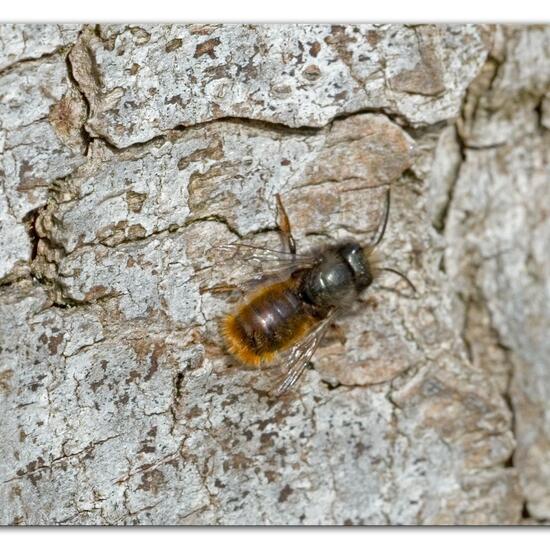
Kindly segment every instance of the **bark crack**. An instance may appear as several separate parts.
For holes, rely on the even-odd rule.
[[[23,58],[18,60],[14,63],[7,66],[0,70],[0,78],[17,70],[22,66],[33,65],[37,65],[44,61],[48,59],[53,58],[61,54],[65,54],[69,50],[71,46],[69,45],[64,45],[57,48],[50,52],[47,52],[37,57],[33,57]]]

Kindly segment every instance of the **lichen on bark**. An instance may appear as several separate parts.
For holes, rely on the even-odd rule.
[[[467,25],[0,25],[0,316],[0,478],[0,523],[10,524],[490,524],[549,521],[548,345],[550,282],[548,211],[550,28]],[[219,333],[219,319],[234,306],[229,297],[203,291],[218,283],[239,281],[251,275],[250,266],[230,261],[217,246],[234,241],[278,247],[274,194],[282,194],[301,251],[350,236],[366,242],[377,227],[388,187],[392,192],[391,218],[380,251],[385,263],[408,274],[418,293],[386,273],[328,333],[297,389],[277,401],[267,395],[277,370],[244,370],[226,354]]]

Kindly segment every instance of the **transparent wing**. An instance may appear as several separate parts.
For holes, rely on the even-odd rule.
[[[228,243],[222,245],[214,246],[211,250],[219,251],[224,257],[224,261],[234,261],[251,265],[256,273],[252,277],[229,284],[225,282],[211,286],[202,287],[200,292],[223,293],[236,291],[242,294],[246,294],[259,286],[275,279],[284,280],[295,270],[312,267],[317,261],[314,255],[296,254],[243,243]]]
[[[298,380],[303,373],[316,350],[335,314],[330,314],[327,318],[320,323],[309,335],[292,349],[286,363],[287,373],[279,384],[270,393],[275,396],[278,397],[288,391]]]
[[[301,268],[310,267],[316,263],[315,257],[311,255],[301,254],[292,254],[289,252],[273,250],[268,248],[241,243],[229,243],[214,247],[215,249],[227,253],[231,259],[246,262],[251,264],[257,268],[261,268],[264,273],[271,271],[273,272],[293,268]]]

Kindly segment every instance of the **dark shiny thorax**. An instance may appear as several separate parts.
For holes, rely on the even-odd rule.
[[[368,261],[360,245],[355,241],[345,241],[334,246],[323,253],[318,264],[309,270],[304,277],[301,290],[304,299],[315,306],[323,308],[336,306],[348,303],[354,299],[366,288],[372,283],[373,278]]]

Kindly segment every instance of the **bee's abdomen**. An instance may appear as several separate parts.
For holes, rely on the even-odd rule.
[[[304,303],[291,287],[284,283],[278,283],[263,289],[233,315],[228,316],[225,321],[224,332],[227,343],[231,352],[244,363],[255,365],[269,362],[280,352],[290,347],[312,328],[315,321],[308,312]]]

